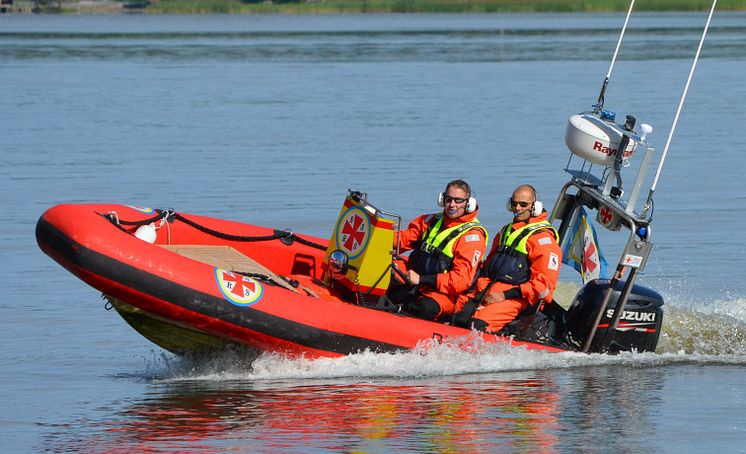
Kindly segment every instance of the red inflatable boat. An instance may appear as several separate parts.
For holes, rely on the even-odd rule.
[[[83,281],[101,291],[118,313],[138,332],[161,347],[178,354],[209,352],[236,345],[257,350],[309,357],[340,356],[364,351],[387,352],[412,349],[424,342],[447,342],[472,349],[475,339],[490,343],[501,342],[554,352],[570,350],[588,352],[654,351],[661,331],[663,299],[657,293],[633,283],[634,268],[625,282],[621,278],[633,252],[639,250],[640,240],[628,244],[613,279],[595,279],[584,285],[567,311],[556,303],[546,304],[506,326],[499,335],[476,332],[447,324],[423,320],[404,314],[385,297],[392,274],[392,247],[400,219],[369,204],[366,193],[351,191],[344,202],[330,240],[326,240],[258,226],[178,212],[109,204],[64,204],[50,208],[39,218],[35,234],[42,250]],[[589,203],[615,211],[636,236],[640,219],[625,217],[625,208],[602,195],[599,189],[575,178],[563,188],[551,218],[564,220],[558,231],[564,237],[576,212]]]
[[[175,353],[200,352],[237,344],[259,350],[314,357],[344,355],[362,351],[388,352],[414,348],[422,340],[464,337],[471,332],[465,329],[419,319],[348,300],[350,292],[324,281],[328,241],[225,220],[129,206],[97,204],[83,205],[66,204],[52,207],[41,216],[36,227],[37,240],[42,250],[79,278],[102,292],[125,320],[144,336],[160,346]],[[513,342],[527,347],[556,351],[560,349],[531,343]],[[491,342],[507,339],[482,333],[484,339]],[[378,300],[377,292],[366,289],[368,296]]]

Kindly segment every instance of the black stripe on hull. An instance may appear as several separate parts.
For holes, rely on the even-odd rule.
[[[74,241],[41,217],[36,226],[37,241],[46,245],[71,264],[140,292],[183,308],[288,342],[318,350],[322,350],[339,354],[349,354],[367,350],[378,352],[392,352],[406,348],[397,345],[344,334],[326,330],[279,317],[248,307],[238,307],[221,298],[200,292],[131,266],[82,245]]]

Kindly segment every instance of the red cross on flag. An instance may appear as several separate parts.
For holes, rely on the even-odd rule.
[[[592,222],[588,221],[586,212],[581,206],[574,224],[570,233],[570,240],[566,242],[563,252],[563,262],[572,265],[576,270],[580,272],[583,284],[593,279],[606,277],[606,273],[607,263],[600,249],[597,236],[593,227]]]

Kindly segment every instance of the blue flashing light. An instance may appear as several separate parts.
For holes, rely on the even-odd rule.
[[[601,113],[601,119],[607,121],[615,121],[616,115],[616,113],[612,111],[604,110]]]

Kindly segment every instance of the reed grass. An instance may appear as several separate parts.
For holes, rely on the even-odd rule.
[[[297,1],[277,0],[273,1],[245,0],[159,0],[149,5],[144,11],[151,13],[205,14],[210,13],[238,14],[265,13],[459,13],[494,13],[609,12],[627,11],[630,0],[535,0],[531,1],[509,0],[313,0]],[[711,6],[711,0],[637,0],[634,11],[699,11],[708,10]],[[719,0],[718,10],[746,10],[746,0]]]

